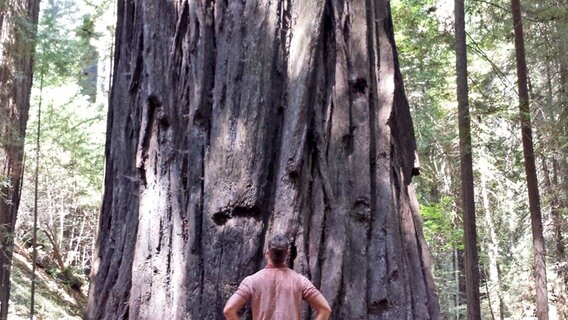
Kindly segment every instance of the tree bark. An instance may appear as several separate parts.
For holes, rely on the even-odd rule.
[[[525,173],[526,173],[533,242],[536,290],[536,315],[539,320],[548,320],[548,314],[547,281],[546,274],[545,246],[540,205],[540,200],[536,170],[532,136],[531,115],[529,103],[528,84],[527,67],[525,59],[525,54],[524,37],[522,23],[520,0],[511,0],[514,28],[519,98],[519,104],[523,149],[525,164]]]
[[[39,10],[39,0],[7,0],[1,2],[0,7],[0,172],[0,319],[7,319],[9,297],[11,264],[14,242],[14,230],[20,197],[20,192],[23,170],[23,162],[24,140],[31,95],[34,40]]]
[[[467,311],[469,320],[481,319],[479,285],[479,272],[477,246],[477,240],[473,175],[471,136],[468,94],[467,71],[467,58],[465,24],[464,0],[455,0],[455,21],[456,55],[457,91],[458,109],[459,135],[460,154],[462,207],[463,211],[464,241],[466,286]]]
[[[277,1],[119,1],[114,74],[107,134],[105,192],[91,277],[87,319],[222,319],[222,307],[242,279],[263,266],[263,250],[267,237],[274,232],[285,232],[293,242],[289,266],[308,277],[322,290],[338,319],[439,319],[439,308],[411,178],[416,173],[414,132],[398,66],[388,0],[373,1],[285,0]]]

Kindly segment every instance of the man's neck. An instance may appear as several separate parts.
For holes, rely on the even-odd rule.
[[[287,268],[288,266],[284,263],[279,264],[275,264],[269,261],[265,268]]]

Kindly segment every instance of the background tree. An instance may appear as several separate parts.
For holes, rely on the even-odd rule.
[[[10,276],[12,253],[14,241],[14,230],[20,198],[21,179],[23,171],[23,160],[24,140],[30,102],[30,92],[32,84],[32,74],[34,43],[34,38],[39,10],[39,0],[15,1],[9,0],[0,2],[0,162],[0,307],[0,319],[7,319],[10,284]]]
[[[28,275],[32,267],[26,264],[26,258],[30,256],[34,198],[35,129],[37,125],[37,106],[42,102],[41,150],[39,166],[38,231],[37,289],[36,309],[38,317],[58,318],[69,318],[83,313],[86,299],[87,277],[89,270],[102,194],[104,142],[106,123],[106,111],[111,44],[114,22],[111,0],[86,1],[66,0],[42,1],[40,10],[34,68],[34,85],[32,91],[28,135],[26,139],[26,156],[19,210],[15,233],[15,263],[12,269],[9,319],[29,318],[30,284]],[[53,294],[56,281],[58,293]]]
[[[477,152],[473,159],[475,191],[478,215],[481,281],[480,285],[482,318],[526,318],[535,316],[535,285],[531,274],[532,266],[530,218],[523,159],[518,107],[510,102],[517,99],[516,76],[510,3],[506,1],[466,1],[467,44],[472,134]],[[434,0],[430,1],[392,1],[397,43],[401,59],[401,67],[416,129],[418,153],[421,160],[421,174],[415,182],[425,224],[425,233],[433,258],[434,274],[440,294],[441,309],[444,317],[458,319],[465,317],[465,291],[462,285],[461,251],[464,244],[459,238],[460,217],[455,209],[461,207],[461,197],[458,190],[459,173],[457,169],[458,131],[454,83],[452,38],[453,1]],[[566,320],[566,285],[562,275],[566,265],[556,253],[566,241],[560,235],[566,232],[566,206],[561,199],[567,194],[561,186],[565,181],[561,167],[566,164],[566,138],[563,114],[566,104],[566,95],[562,90],[562,48],[568,43],[565,32],[561,34],[555,31],[568,29],[565,1],[525,1],[523,5],[529,78],[533,126],[538,178],[545,182],[545,163],[548,171],[551,188],[541,184],[544,234],[550,254],[548,271],[551,315]],[[555,153],[562,159],[553,171]]]
[[[459,142],[460,148],[461,195],[463,215],[465,260],[466,290],[468,315],[467,319],[481,319],[479,289],[479,272],[477,246],[477,238],[473,174],[473,161],[468,91],[468,81],[465,21],[464,0],[456,0],[454,9],[455,13],[455,30],[457,89]]]
[[[465,286],[463,250],[463,221],[456,207],[461,207],[459,156],[457,105],[452,103],[455,99],[455,78],[450,75],[455,75],[455,37],[453,33],[454,13],[447,3],[440,4],[436,1],[393,1],[393,12],[397,27],[396,39],[401,59],[401,67],[416,129],[417,145],[420,160],[421,174],[415,181],[425,226],[425,235],[431,252],[435,279],[440,297],[442,317],[454,319],[465,317]]]
[[[547,268],[547,280],[549,287],[548,298],[556,306],[561,317],[568,318],[568,265],[565,252],[566,242],[568,203],[567,167],[568,141],[566,115],[568,100],[567,88],[568,70],[566,59],[562,57],[568,45],[567,33],[568,27],[568,8],[565,1],[549,1],[542,3],[532,1],[523,4],[522,8],[524,12],[523,27],[525,38],[526,58],[529,71],[529,92],[532,126],[535,132],[535,153],[538,178],[545,187],[540,189],[544,232],[547,246],[547,265],[553,268]],[[551,319],[554,315],[553,308],[550,313]]]
[[[87,267],[94,237],[95,213],[99,205],[102,188],[103,144],[105,115],[103,102],[95,102],[99,85],[97,72],[90,74],[88,70],[98,70],[98,60],[93,60],[99,50],[90,43],[100,36],[93,28],[93,23],[100,16],[102,8],[90,7],[80,8],[76,1],[56,0],[43,5],[39,26],[36,59],[36,72],[44,82],[38,85],[34,97],[43,104],[41,141],[42,139],[39,192],[39,230],[42,246],[45,252],[53,256],[61,272],[70,267]],[[19,239],[28,244],[32,232],[31,217],[33,207],[31,183],[24,185],[21,210],[17,233]],[[30,154],[35,152],[35,142],[27,141],[26,147]],[[31,170],[24,175],[24,181],[33,181]],[[35,125],[38,120],[33,113],[30,122]]]
[[[526,164],[524,164],[529,198],[529,204],[533,239],[534,261],[534,267],[536,286],[536,315],[539,320],[548,320],[548,308],[545,248],[545,242],[543,232],[538,181],[536,170],[531,121],[531,115],[529,103],[528,78],[526,61],[525,56],[525,49],[520,0],[511,0],[512,11],[513,15],[515,50],[516,54],[520,117],[524,159]]]
[[[309,276],[329,300],[338,318],[386,319],[391,318],[427,319],[439,317],[439,310],[411,177],[416,172],[414,132],[397,62],[388,1],[300,1],[202,2],[119,1],[114,76],[107,133],[105,191],[92,274],[87,315],[89,319],[121,318],[220,319],[223,304],[243,277],[261,267],[264,241],[274,231],[286,232],[292,240],[291,267]]]

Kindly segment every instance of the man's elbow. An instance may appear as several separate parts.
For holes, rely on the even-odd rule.
[[[329,305],[325,307],[321,312],[323,312],[325,314],[329,316],[330,315],[332,310],[331,309]]]
[[[223,313],[226,319],[232,319],[232,317],[234,313],[234,311],[230,306],[226,305],[223,310]]]
[[[225,319],[232,319],[231,316],[232,316],[234,311],[230,307],[229,305],[225,305],[224,309],[223,310],[223,314],[225,317]]]
[[[321,307],[316,311],[318,312],[318,316],[321,316],[325,318],[323,319],[327,319],[331,314],[331,310],[332,311],[329,305],[326,305]]]

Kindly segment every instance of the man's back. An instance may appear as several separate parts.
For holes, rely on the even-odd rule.
[[[266,320],[264,319],[279,320],[281,319],[290,320],[300,319],[301,301],[304,300],[308,301],[320,295],[320,293],[307,278],[284,266],[267,265],[264,269],[244,279],[236,292],[245,299],[250,300],[253,313],[253,319],[258,320]]]
[[[326,300],[307,278],[288,268],[285,263],[288,256],[290,243],[284,234],[276,234],[268,241],[268,248],[265,252],[268,264],[264,269],[244,279],[239,286],[237,290],[228,300],[223,310],[226,320],[239,320],[238,311],[250,301],[254,320],[300,320],[301,300],[306,300],[317,313],[315,320],[328,320],[332,309]]]

